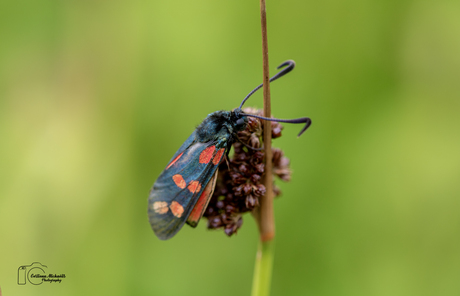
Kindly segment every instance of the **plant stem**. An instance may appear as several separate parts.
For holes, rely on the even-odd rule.
[[[253,280],[253,284],[251,296],[268,296],[270,293],[270,288],[272,268],[273,263],[274,251],[274,241],[273,240],[269,241],[260,241],[256,257],[256,261]]]
[[[270,292],[272,270],[274,254],[274,244],[275,228],[274,219],[272,165],[271,136],[271,121],[264,121],[264,133],[263,137],[265,157],[265,171],[264,184],[266,188],[266,194],[260,200],[260,207],[254,214],[259,227],[260,235],[260,241],[256,259],[253,282],[252,292],[252,296],[268,296]],[[268,48],[267,33],[266,9],[265,0],[260,0],[261,27],[262,31],[263,74],[264,115],[264,117],[271,117],[270,91],[269,78]]]
[[[264,184],[266,188],[266,194],[260,201],[259,223],[261,240],[264,241],[273,239],[275,235],[273,200],[273,187],[272,162],[271,139],[271,121],[264,121],[264,133],[263,137],[265,157],[265,173]],[[271,117],[270,89],[269,80],[268,48],[267,35],[265,0],[260,0],[262,35],[263,63],[263,83],[264,105],[264,117]]]

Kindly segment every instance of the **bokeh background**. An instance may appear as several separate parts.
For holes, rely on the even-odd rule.
[[[186,227],[170,241],[159,241],[151,230],[146,216],[148,190],[179,146],[209,112],[236,108],[247,93],[262,81],[261,39],[258,1],[23,1],[0,2],[0,285],[3,295],[249,295],[258,236],[252,216],[245,217],[243,228],[231,239],[219,231],[207,231],[205,220],[195,229]],[[268,1],[269,54],[271,74],[282,61],[293,58],[297,63],[296,70],[271,86],[273,115],[283,118],[310,116],[314,125],[299,139],[295,138],[301,126],[285,126],[283,137],[274,141],[291,160],[293,175],[291,183],[278,183],[284,194],[275,202],[277,234],[272,289],[272,295],[418,295],[460,295],[460,1],[430,1],[288,1]],[[67,275],[61,284],[17,285],[18,267],[39,261],[48,267],[48,272]],[[262,93],[256,94],[247,105],[262,108]]]

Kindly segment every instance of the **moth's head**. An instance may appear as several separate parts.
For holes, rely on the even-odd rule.
[[[233,123],[235,133],[236,132],[241,131],[245,129],[247,125],[248,121],[246,114],[244,114],[240,108],[235,108],[231,113],[231,119]]]

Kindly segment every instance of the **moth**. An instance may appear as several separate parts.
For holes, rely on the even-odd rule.
[[[270,121],[293,123],[306,123],[298,136],[302,134],[311,124],[311,119],[307,117],[290,120],[271,118],[244,113],[241,108],[249,97],[264,85],[260,84],[245,97],[238,108],[231,111],[217,111],[208,115],[176,152],[154,184],[150,192],[148,200],[148,215],[150,224],[157,237],[162,240],[167,240],[174,236],[186,223],[193,227],[197,226],[213,194],[216,183],[219,165],[228,154],[233,143],[238,140],[237,133],[245,129],[248,122],[248,116]],[[290,72],[295,66],[295,61],[289,60],[279,66],[280,71],[270,79],[270,83]]]

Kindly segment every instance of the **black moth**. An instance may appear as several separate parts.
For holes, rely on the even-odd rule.
[[[289,120],[270,118],[243,113],[242,106],[251,95],[264,85],[261,84],[249,93],[244,99],[238,108],[231,111],[217,111],[208,115],[183,144],[171,159],[168,165],[155,182],[149,196],[148,213],[150,223],[153,230],[159,239],[164,240],[171,238],[180,230],[185,223],[195,227],[204,213],[215,188],[219,164],[229,152],[232,145],[237,139],[236,133],[246,128],[249,116],[265,120],[290,123],[306,123],[298,136],[302,134],[311,124],[311,120],[307,117]],[[270,83],[290,72],[295,66],[294,61],[290,60],[281,64],[277,69],[284,68],[270,79]]]

